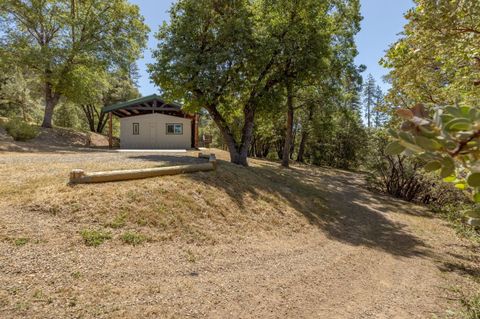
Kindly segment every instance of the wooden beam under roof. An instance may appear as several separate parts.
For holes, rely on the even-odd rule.
[[[142,106],[134,106],[136,107],[131,107],[127,109],[131,111],[135,110],[139,111],[140,110],[145,110],[152,111],[152,107]]]
[[[106,112],[110,112],[114,115],[120,118],[156,113],[186,118],[193,119],[192,115],[185,112],[181,109],[181,105],[174,103],[167,103],[154,94],[150,96],[141,98],[117,104],[112,106],[106,107],[102,109]]]
[[[131,113],[125,109],[121,109],[117,110],[127,115],[131,115]]]
[[[163,111],[171,111],[182,112],[182,111],[176,108],[168,107],[159,107],[155,108],[142,106],[134,106],[136,107],[131,107],[127,109],[130,110],[147,110],[152,111],[150,110]]]

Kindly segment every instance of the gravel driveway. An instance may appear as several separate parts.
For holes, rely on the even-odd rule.
[[[291,170],[282,170],[271,163],[253,160],[251,169],[241,168],[222,162],[216,174],[202,174],[68,188],[61,178],[72,168],[97,169],[139,167],[196,162],[195,154],[140,154],[101,152],[68,152],[61,153],[0,153],[0,254],[0,318],[347,318],[420,318],[445,317],[449,308],[458,311],[459,303],[454,287],[474,291],[479,287],[468,274],[479,273],[478,246],[460,238],[442,221],[431,217],[423,208],[367,191],[362,177],[357,174],[329,169],[297,167]],[[82,228],[104,228],[104,220],[129,207],[133,201],[141,202],[138,214],[156,206],[158,219],[175,209],[177,219],[151,227],[135,224],[111,228],[112,239],[97,247],[86,246],[78,233]],[[153,240],[137,246],[123,244],[120,239],[123,232],[132,230],[149,232]],[[49,204],[59,199],[66,207],[54,210]],[[199,240],[198,230],[203,230],[212,240]],[[189,198],[196,199],[183,207],[176,204]],[[177,233],[157,239],[174,227]],[[114,193],[114,199],[104,200],[108,193]]]

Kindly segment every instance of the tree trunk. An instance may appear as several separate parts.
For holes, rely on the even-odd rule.
[[[261,157],[266,158],[269,154],[270,150],[270,146],[271,145],[267,144],[263,146],[262,149]]]
[[[252,157],[258,157],[256,156],[257,152],[257,141],[255,135],[254,135],[252,139],[252,142],[250,146],[249,152],[249,156]]]
[[[85,115],[87,123],[91,132],[102,134],[106,125],[108,121],[108,114],[106,113],[99,112],[95,105],[89,104],[85,104],[87,105],[81,105],[83,111]]]
[[[248,150],[251,144],[253,138],[254,124],[254,118],[255,114],[254,110],[250,105],[246,105],[244,109],[244,125],[242,131],[241,142],[238,148],[239,156],[236,161],[231,161],[234,163],[245,166],[248,166],[247,158],[248,156]]]
[[[308,116],[306,123],[303,123],[306,125],[302,125],[302,130],[301,139],[298,152],[297,159],[298,162],[304,162],[304,156],[306,144],[306,142],[309,136],[309,130],[308,126],[312,120],[313,118],[313,106],[310,106]]]
[[[98,119],[96,130],[97,133],[102,134],[103,131],[108,119],[107,113],[100,112],[93,106],[95,114],[97,115]]]
[[[292,83],[289,82],[287,85],[287,117],[286,126],[285,141],[283,149],[282,166],[289,168],[290,153],[291,144],[293,136],[293,120],[294,116],[293,97],[293,90]]]
[[[82,109],[84,112],[89,128],[91,132],[95,132],[95,125],[94,116],[92,112],[91,111],[90,105],[81,105]]]
[[[290,160],[293,160],[293,156],[295,151],[295,143],[297,139],[298,127],[297,128],[295,124],[294,127],[295,127],[292,132],[292,136],[290,146],[290,151],[289,156]]]
[[[45,128],[52,128],[52,121],[54,109],[57,104],[58,104],[60,96],[57,94],[53,92],[52,84],[47,80],[45,83],[45,107],[44,118],[41,126]],[[49,74],[48,70],[46,73]]]
[[[284,136],[282,136],[277,142],[276,140],[275,146],[276,152],[279,159],[282,159],[283,155],[283,147],[285,142],[284,141]]]
[[[301,139],[298,152],[297,159],[298,162],[304,162],[304,157],[306,141],[308,137],[308,131],[304,129],[303,131],[302,129]]]
[[[228,127],[221,116],[216,109],[207,107],[208,110],[221,133],[224,141],[227,145],[228,150],[230,154],[231,162],[234,162],[234,158],[235,159],[240,156],[239,155],[237,148],[237,147],[233,134]]]
[[[244,110],[244,125],[242,131],[241,143],[237,143],[233,133],[228,126],[228,125],[222,116],[218,111],[215,106],[206,106],[206,107],[220,131],[224,140],[227,145],[230,156],[231,162],[243,166],[248,166],[248,160],[247,162],[248,153],[253,136],[254,120],[255,113],[253,108],[247,105]]]
[[[107,114],[105,113],[100,113],[99,118],[99,120],[97,126],[97,133],[103,134],[102,133],[105,127],[108,120]]]

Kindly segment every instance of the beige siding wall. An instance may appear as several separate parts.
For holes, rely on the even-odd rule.
[[[187,149],[191,148],[191,119],[184,118],[161,114],[148,114],[144,115],[134,116],[120,119],[120,146],[124,149]],[[183,124],[183,135],[174,135],[166,134],[167,127],[167,123],[172,124]],[[133,123],[139,123],[139,135],[133,135]]]

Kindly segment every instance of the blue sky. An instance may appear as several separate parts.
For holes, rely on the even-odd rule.
[[[362,22],[362,30],[357,36],[357,43],[359,54],[356,60],[357,64],[364,64],[368,67],[364,75],[365,77],[369,72],[375,77],[384,91],[388,89],[388,85],[382,82],[382,76],[386,74],[387,70],[383,69],[378,63],[387,48],[391,44],[398,38],[398,34],[402,31],[405,21],[403,14],[410,8],[414,6],[412,0],[362,0],[362,14],[364,18]],[[146,22],[150,27],[152,31],[149,38],[148,47],[144,54],[144,58],[138,62],[141,77],[139,80],[140,91],[142,95],[150,95],[159,91],[150,81],[146,68],[146,64],[151,62],[151,49],[156,47],[156,43],[153,34],[164,21],[168,21],[169,16],[168,11],[174,0],[130,0],[139,6]]]

